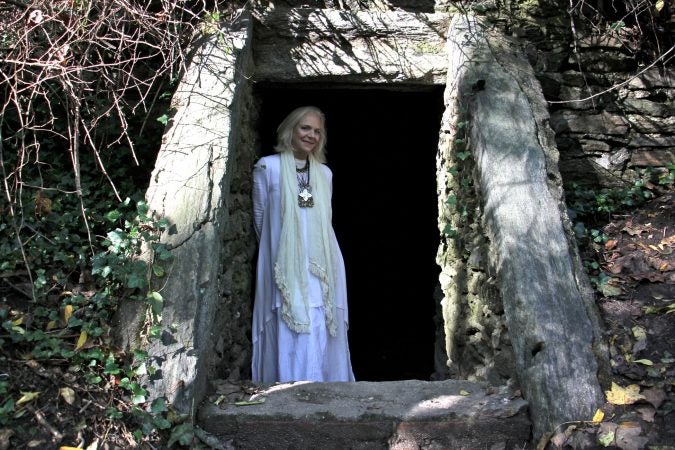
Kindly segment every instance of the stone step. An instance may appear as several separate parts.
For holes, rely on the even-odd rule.
[[[249,398],[263,403],[238,406],[233,403],[213,401],[218,395],[212,396],[201,407],[198,416],[199,427],[236,449],[454,449],[496,449],[526,448],[530,439],[531,427],[527,411],[527,403],[520,397],[513,397],[505,387],[496,388],[480,383],[454,380],[434,381],[405,380],[386,382],[323,383],[298,382],[272,385]]]

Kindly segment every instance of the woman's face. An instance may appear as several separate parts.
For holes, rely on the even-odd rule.
[[[303,116],[294,129],[291,142],[295,156],[299,158],[305,158],[317,148],[322,132],[322,124],[319,116],[311,112]]]

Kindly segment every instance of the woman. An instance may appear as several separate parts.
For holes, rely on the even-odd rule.
[[[255,229],[260,242],[252,332],[253,347],[252,376],[254,381],[267,383],[305,380],[314,381],[354,381],[347,339],[348,319],[344,262],[331,223],[332,172],[324,165],[326,136],[324,115],[319,109],[309,106],[293,110],[277,128],[277,154],[261,158],[254,167],[253,199]]]

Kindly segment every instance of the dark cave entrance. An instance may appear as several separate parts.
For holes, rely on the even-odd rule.
[[[259,103],[259,148],[262,154],[272,154],[276,128],[285,115],[296,107],[309,104],[321,108],[327,117],[328,163],[334,173],[333,223],[346,263],[350,316],[350,346],[355,374],[358,381],[381,381],[411,379],[429,379],[434,370],[435,312],[434,294],[440,269],[434,261],[440,239],[437,225],[436,156],[439,130],[443,108],[443,87],[380,88],[359,86],[334,88],[321,85],[258,84],[254,95]]]

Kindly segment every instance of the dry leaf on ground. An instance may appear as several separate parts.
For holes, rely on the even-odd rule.
[[[635,384],[630,385],[624,388],[612,382],[612,389],[606,392],[607,402],[617,405],[625,405],[632,404],[645,397],[639,393],[640,387]]]

